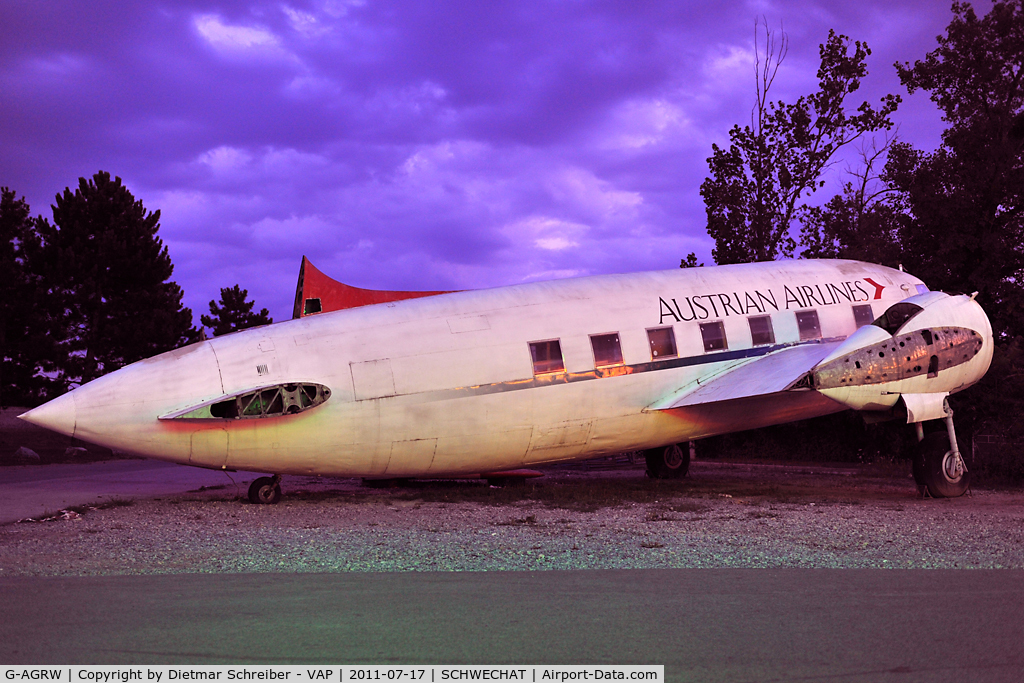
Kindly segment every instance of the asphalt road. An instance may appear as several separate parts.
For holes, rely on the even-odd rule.
[[[74,506],[95,504],[112,499],[128,500],[137,498],[185,493],[202,487],[223,486],[239,487],[240,494],[245,494],[249,483],[259,475],[245,472],[229,473],[151,460],[114,460],[77,465],[71,464],[5,467],[0,468],[0,524],[54,512]]]
[[[586,663],[665,664],[668,681],[1021,681],[1024,677],[1024,571],[781,570],[637,570],[459,573],[187,575],[0,579],[0,662],[7,664],[423,663],[572,664]]]
[[[582,663],[665,664],[668,681],[1022,681],[1024,672],[1024,570],[938,570],[670,569],[658,570],[292,574],[185,574],[134,576],[0,578],[0,664],[416,663],[577,664]],[[0,519],[8,520],[110,497],[130,498],[183,493],[202,486],[233,485],[225,473],[148,461],[115,461],[85,465],[2,469]],[[255,475],[231,474],[241,488]]]

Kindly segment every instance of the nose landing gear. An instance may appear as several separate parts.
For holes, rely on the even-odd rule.
[[[280,487],[281,475],[275,475],[272,477],[260,477],[253,481],[248,490],[248,498],[251,503],[256,504],[276,504],[281,498],[281,489]]]
[[[945,432],[934,432],[926,435],[918,422],[918,433],[919,445],[913,461],[913,474],[922,496],[926,493],[934,497],[956,497],[962,495],[969,489],[970,475],[958,447],[952,418],[954,413],[945,402],[943,406],[945,413]]]

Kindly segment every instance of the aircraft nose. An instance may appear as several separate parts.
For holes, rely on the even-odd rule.
[[[74,436],[77,417],[75,401],[73,391],[65,394],[17,417],[32,424],[70,436]]]

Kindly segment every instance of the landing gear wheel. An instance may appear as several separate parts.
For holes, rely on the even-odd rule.
[[[281,499],[280,476],[274,477],[260,477],[253,481],[248,490],[248,498],[251,503],[256,504],[276,504]]]
[[[947,434],[940,432],[926,434],[919,446],[919,450],[914,459],[913,468],[914,477],[919,486],[925,486],[932,497],[957,497],[964,494],[969,488],[970,474],[964,465],[961,455],[951,450]]]
[[[684,449],[678,444],[672,444],[665,447],[645,450],[644,454],[647,465],[647,476],[651,478],[665,479],[686,477],[690,462],[690,456],[688,448]]]

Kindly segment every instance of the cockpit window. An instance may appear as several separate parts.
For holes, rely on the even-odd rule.
[[[201,406],[181,415],[175,416],[179,419],[252,419],[295,414],[320,405],[330,398],[330,389],[318,384],[296,383],[272,386],[248,392],[213,403]]]
[[[872,324],[883,329],[891,335],[895,334],[907,321],[924,309],[916,304],[904,302],[900,302],[891,306],[879,317]]]

